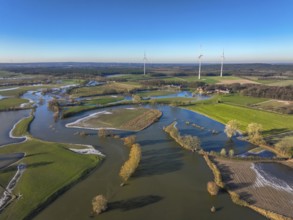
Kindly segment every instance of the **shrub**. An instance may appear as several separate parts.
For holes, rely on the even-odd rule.
[[[98,132],[98,136],[102,138],[106,137],[110,134],[109,133],[107,129],[100,129]]]
[[[94,213],[98,215],[99,214],[107,209],[107,202],[108,202],[106,198],[102,195],[97,195],[99,196],[94,197],[92,201],[92,208]]]
[[[230,149],[228,153],[229,155],[229,157],[233,157],[234,155],[234,150],[232,149]]]
[[[222,148],[220,152],[220,155],[225,156],[227,155],[226,149],[224,148]]]
[[[209,193],[213,196],[217,195],[218,194],[219,188],[215,182],[211,181],[210,180],[207,184],[207,189]]]
[[[132,146],[136,141],[136,136],[134,135],[130,135],[132,136],[125,137],[124,140],[124,144],[127,145]]]

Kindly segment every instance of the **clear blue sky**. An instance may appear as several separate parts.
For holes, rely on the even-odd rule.
[[[203,46],[204,62],[218,62],[224,47],[227,62],[293,62],[293,0],[0,0],[0,62],[67,61],[122,62],[141,62],[145,50],[150,62],[195,62],[199,53],[200,44]]]

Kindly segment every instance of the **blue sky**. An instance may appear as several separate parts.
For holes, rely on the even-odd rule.
[[[32,62],[55,61],[82,61],[105,62],[141,62],[145,50],[150,62],[196,62],[201,44],[205,62],[218,62],[224,47],[227,62],[293,62],[293,0],[168,0],[50,0],[0,0],[0,62]]]

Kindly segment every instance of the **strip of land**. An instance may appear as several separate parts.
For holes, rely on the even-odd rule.
[[[97,130],[102,129],[116,129],[120,130],[139,131],[144,129],[149,126],[153,123],[159,118],[160,118],[162,114],[159,110],[143,108],[118,108],[120,109],[115,109],[111,111],[105,111],[99,112],[78,120],[72,123],[67,124],[66,127],[77,128],[84,128]]]

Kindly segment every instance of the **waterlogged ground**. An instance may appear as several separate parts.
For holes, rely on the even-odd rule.
[[[126,186],[120,187],[121,182],[118,175],[121,166],[128,156],[129,149],[123,145],[120,140],[109,138],[102,139],[98,138],[96,131],[72,128],[66,128],[64,125],[101,110],[90,111],[67,119],[54,122],[52,112],[48,111],[46,101],[51,97],[45,96],[45,104],[38,106],[35,115],[35,119],[29,128],[32,135],[38,138],[51,141],[94,145],[99,150],[106,155],[106,159],[91,175],[71,188],[35,217],[35,219],[46,220],[57,219],[72,220],[91,219],[91,199],[98,194],[104,194],[109,200],[109,210],[98,217],[100,219],[188,219],[223,219],[227,220],[242,219],[266,219],[251,210],[233,204],[228,195],[222,192],[216,197],[211,197],[206,190],[206,183],[213,179],[213,175],[202,158],[198,154],[183,150],[163,131],[163,127],[177,119],[179,130],[184,134],[199,135],[204,149],[218,151],[224,147],[228,149],[233,148],[236,153],[242,153],[254,147],[253,146],[236,138],[229,142],[223,132],[223,125],[196,113],[178,108],[160,105],[144,107],[153,107],[162,111],[163,115],[159,122],[136,134],[138,143],[142,146],[142,161],[137,171]],[[40,94],[26,94],[25,97],[38,101]],[[8,121],[0,125],[7,130],[11,129],[13,124]],[[82,137],[74,133],[84,131],[91,135]],[[130,132],[117,131],[122,137],[133,133]],[[209,211],[212,206],[216,206],[217,212],[213,214]],[[219,134],[213,135],[211,130],[216,130]],[[186,125],[186,121],[191,121],[190,125]]]

